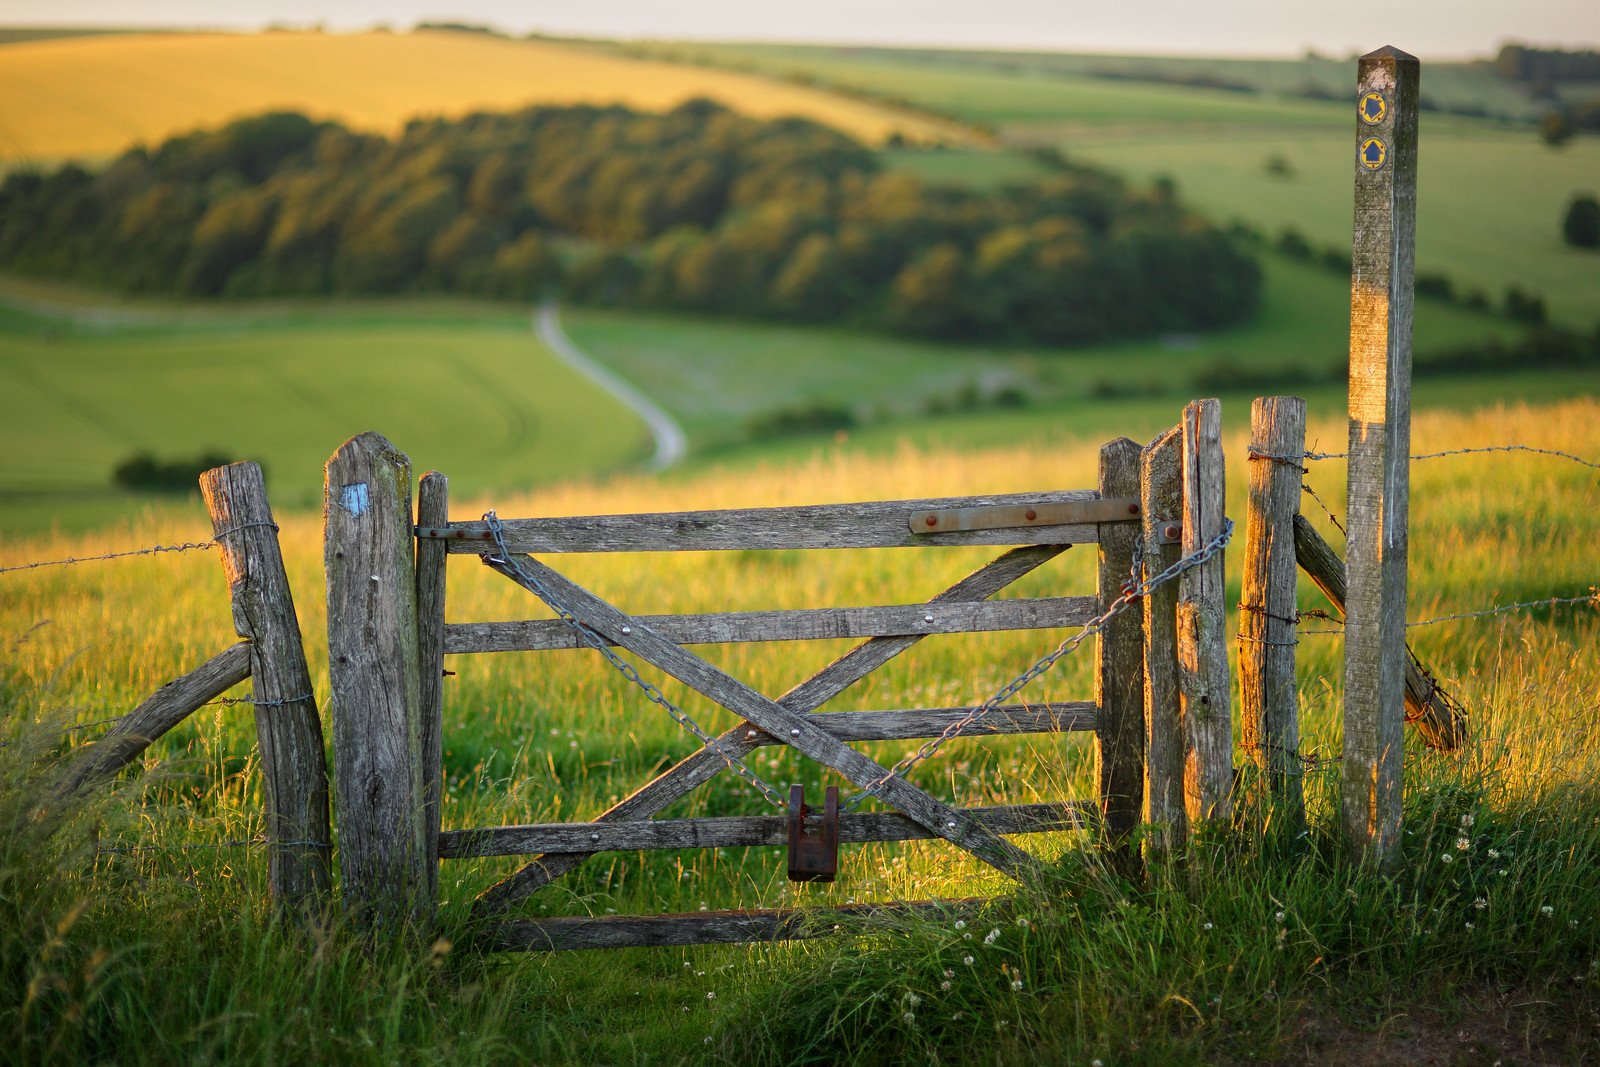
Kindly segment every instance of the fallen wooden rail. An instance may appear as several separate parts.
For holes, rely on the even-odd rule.
[[[1426,674],[1413,653],[1407,659],[1404,695],[1407,721],[1415,725],[1429,747],[1443,751],[1453,751],[1465,744],[1467,733],[1465,719],[1433,679]],[[1304,516],[1297,515],[1294,520],[1295,551],[1298,564],[1322,591],[1335,609],[1342,615],[1345,611],[1346,575],[1344,563]]]

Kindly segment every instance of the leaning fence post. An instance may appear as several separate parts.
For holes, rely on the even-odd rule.
[[[1241,742],[1256,765],[1266,791],[1261,797],[1263,816],[1284,821],[1291,834],[1297,833],[1304,819],[1295,673],[1297,563],[1294,546],[1294,518],[1299,509],[1306,415],[1306,401],[1297,397],[1256,398],[1252,406],[1248,482],[1249,489],[1240,621]]]
[[[274,897],[292,903],[326,892],[330,884],[331,854],[328,784],[322,732],[295,610],[260,466],[250,461],[211,469],[200,477],[200,487],[211,518],[232,598],[232,609],[237,635],[250,639],[249,668],[266,802],[266,831],[269,844],[269,884]]]
[[[436,897],[438,870],[438,851],[443,783],[442,754],[442,725],[445,597],[446,593],[447,542],[436,539],[419,539],[416,549],[416,578],[421,726],[421,757],[424,811],[423,830],[427,853],[428,901]],[[418,527],[442,527],[448,525],[448,479],[437,471],[424,473],[418,486],[417,523]]]
[[[1177,584],[1170,581],[1151,590],[1144,600],[1146,767],[1149,833],[1147,840],[1153,857],[1163,852],[1182,850],[1187,840],[1187,814],[1184,798],[1184,748],[1178,681],[1177,627],[1176,616]],[[1141,455],[1141,503],[1143,523],[1143,570],[1147,580],[1179,560],[1181,552],[1181,430],[1175,427],[1156,437]]]
[[[1144,772],[1143,655],[1142,623],[1138,613],[1129,609],[1111,620],[1097,633],[1095,693],[1098,709],[1096,726],[1101,804],[1107,831],[1121,854],[1124,839],[1138,826],[1143,806]],[[1098,543],[1100,611],[1107,610],[1122,594],[1122,585],[1130,576],[1139,526],[1136,520],[1099,524]],[[1099,490],[1102,497],[1139,498],[1139,445],[1124,437],[1105,444],[1100,451]],[[1126,518],[1138,520],[1137,505]]]
[[[410,460],[382,436],[371,431],[349,439],[327,462],[325,488],[325,559],[330,671],[342,882],[347,899],[364,920],[379,922],[416,917],[429,910],[422,740]]]
[[[1183,572],[1179,580],[1177,616],[1180,696],[1185,734],[1185,797],[1192,829],[1211,822],[1226,827],[1232,813],[1232,771],[1231,696],[1226,644],[1223,555],[1220,551],[1207,562]],[[1185,557],[1201,552],[1224,528],[1224,462],[1221,444],[1220,401],[1208,399],[1191,402],[1185,409],[1182,427],[1183,496],[1182,551]]]
[[[1347,601],[1344,680],[1345,694],[1341,805],[1346,842],[1354,857],[1387,866],[1397,857],[1400,838],[1406,661],[1405,637],[1412,317],[1419,85],[1420,69],[1416,58],[1389,46],[1362,57],[1359,63],[1349,394]]]

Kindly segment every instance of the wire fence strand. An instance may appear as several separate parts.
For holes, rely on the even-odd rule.
[[[269,527],[276,533],[280,529],[275,523],[268,521],[253,521],[218,531],[212,539],[200,542],[186,542],[175,545],[158,545],[84,557],[67,557],[62,559],[39,561],[5,567],[0,567],[0,574],[57,566],[64,566],[132,557],[210,549],[219,546],[224,538],[242,530],[257,527]]]

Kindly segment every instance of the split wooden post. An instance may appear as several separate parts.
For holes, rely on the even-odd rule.
[[[266,797],[266,830],[269,846],[269,885],[274,896],[286,903],[298,903],[326,892],[330,885],[331,855],[328,784],[322,731],[295,609],[260,466],[247,461],[212,469],[201,475],[200,488],[210,516],[230,589],[236,633],[250,641],[249,664],[261,767]]]
[[[1184,799],[1184,745],[1179,691],[1176,612],[1178,583],[1169,582],[1150,591],[1144,601],[1143,619],[1145,666],[1146,788],[1150,829],[1147,841],[1153,857],[1165,851],[1181,851],[1187,840],[1187,812]],[[1181,552],[1182,498],[1181,429],[1174,427],[1154,439],[1141,453],[1141,494],[1145,578],[1153,577],[1179,560]]]
[[[1227,827],[1232,811],[1232,750],[1231,695],[1225,631],[1225,578],[1221,551],[1205,563],[1184,572],[1179,581],[1177,615],[1179,682],[1185,745],[1185,799],[1192,830],[1209,823]],[[1183,497],[1182,554],[1187,557],[1200,552],[1225,529],[1225,476],[1221,437],[1220,400],[1195,400],[1185,407],[1182,430]]]
[[[1341,806],[1346,843],[1354,858],[1386,867],[1396,859],[1400,842],[1406,657],[1405,636],[1415,207],[1420,66],[1416,58],[1389,46],[1363,56],[1359,62],[1349,394],[1347,601],[1344,680],[1345,695]]]
[[[1281,822],[1291,835],[1298,833],[1304,822],[1303,769],[1300,761],[1295,670],[1297,564],[1294,546],[1294,521],[1301,495],[1307,403],[1298,397],[1258,397],[1252,405],[1244,568],[1240,622],[1241,731],[1243,746],[1257,766],[1265,792],[1257,798],[1263,818]]]
[[[442,748],[442,724],[447,543],[438,539],[419,540],[416,549],[416,593],[418,622],[419,686],[421,717],[421,753],[424,810],[423,831],[427,847],[426,870],[428,882],[427,900],[436,899],[438,871],[438,847],[443,787]],[[440,527],[448,525],[448,478],[432,470],[421,477],[418,489],[417,526]]]
[[[330,670],[343,892],[363,922],[386,923],[422,917],[430,908],[423,769],[422,720],[410,460],[382,436],[371,431],[349,439],[327,462],[325,488],[325,559]]]
[[[1096,727],[1101,805],[1107,831],[1120,859],[1131,861],[1136,857],[1125,853],[1123,843],[1140,823],[1144,800],[1143,632],[1140,614],[1131,608],[1108,622],[1096,635],[1095,694],[1098,710]],[[1140,532],[1138,506],[1132,506],[1126,521],[1101,523],[1098,528],[1098,586],[1101,612],[1109,608],[1121,595],[1132,568],[1134,548]],[[1140,446],[1125,437],[1106,443],[1100,452],[1098,489],[1102,497],[1139,498]]]

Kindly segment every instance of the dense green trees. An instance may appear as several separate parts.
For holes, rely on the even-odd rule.
[[[1260,286],[1257,264],[1163,189],[1140,193],[1101,173],[1061,164],[1044,179],[990,193],[930,185],[907,173],[881,171],[873,153],[836,131],[799,119],[759,122],[701,100],[660,115],[591,107],[550,108],[414,122],[393,141],[292,114],[263,115],[129,152],[97,175],[70,165],[49,174],[13,173],[0,188],[0,268],[131,291],[238,297],[350,293],[463,292],[527,301],[560,287],[569,299],[612,305],[637,304],[705,313],[862,323],[930,337],[981,337],[1067,344],[1163,330],[1214,327],[1241,320],[1255,308]]]

